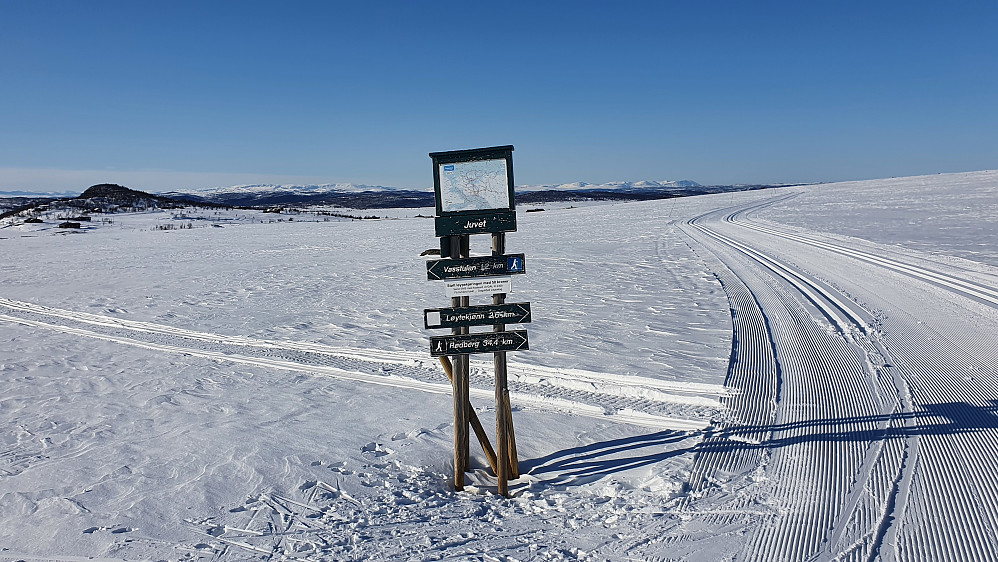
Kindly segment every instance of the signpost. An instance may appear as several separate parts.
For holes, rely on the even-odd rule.
[[[424,310],[424,325],[427,329],[493,325],[497,323],[516,324],[531,322],[530,303],[508,303],[499,305],[489,305],[458,308],[428,309]]]
[[[516,222],[512,160],[512,146],[429,153],[432,160],[436,210],[435,233],[440,240],[441,259],[427,261],[427,279],[444,281],[446,294],[451,298],[451,308],[424,309],[424,326],[428,329],[451,328],[451,335],[430,337],[431,356],[440,357],[453,383],[455,427],[455,489],[462,490],[468,465],[468,425],[478,419],[470,405],[468,353],[493,353],[496,391],[496,457],[494,466],[500,495],[508,496],[508,479],[518,479],[519,474],[506,371],[506,352],[529,349],[526,330],[506,330],[506,324],[529,323],[531,319],[529,303],[505,303],[505,295],[512,291],[511,275],[525,274],[525,255],[505,253],[505,233],[516,231]],[[469,235],[492,234],[492,256],[470,257]],[[484,433],[475,425],[476,433],[492,464],[492,447]],[[492,305],[470,306],[470,296],[492,295]],[[470,327],[492,325],[492,332],[470,333]]]

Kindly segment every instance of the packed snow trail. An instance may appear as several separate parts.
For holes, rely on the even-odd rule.
[[[928,264],[848,245],[817,233],[799,233],[779,225],[750,219],[786,196],[708,213],[689,221],[685,228],[694,242],[717,257],[716,272],[731,300],[735,343],[726,384],[743,392],[725,399],[733,414],[725,427],[705,441],[697,460],[687,508],[692,514],[724,500],[742,516],[753,506],[771,506],[770,514],[759,516],[741,553],[747,559],[936,560],[989,560],[998,558],[998,476],[987,468],[998,449],[996,330],[975,330],[975,324],[995,327],[996,278],[943,263]],[[704,515],[714,524],[738,515]],[[757,373],[755,381],[739,374],[746,371]]]
[[[452,390],[438,366],[423,354],[333,347],[314,343],[277,341],[199,332],[163,325],[71,311],[0,298],[0,321],[16,323],[163,352],[177,353],[224,361],[306,373],[371,384],[448,395]],[[718,397],[729,393],[725,388],[713,385],[664,381],[641,377],[613,376],[601,373],[513,364],[509,381],[514,406],[557,411],[660,429],[696,430],[705,428],[720,412]],[[478,399],[492,399],[491,374],[483,361],[474,361],[471,396]]]

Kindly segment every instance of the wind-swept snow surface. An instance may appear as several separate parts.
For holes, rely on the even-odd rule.
[[[72,235],[33,225],[0,227],[4,266],[0,294],[0,420],[9,430],[0,444],[0,560],[98,558],[216,560],[457,558],[488,559],[988,560],[998,552],[998,476],[989,467],[998,450],[998,275],[993,267],[961,258],[983,255],[966,237],[889,238],[875,222],[841,224],[841,212],[884,205],[883,194],[894,193],[897,214],[907,205],[950,209],[957,232],[995,221],[987,206],[959,210],[951,201],[995,192],[995,174],[977,173],[759,191],[640,203],[594,205],[521,215],[508,250],[527,254],[531,274],[514,280],[512,298],[532,302],[531,351],[513,355],[509,371],[523,478],[511,484],[512,499],[498,498],[481,452],[473,452],[470,493],[449,489],[452,437],[449,386],[441,369],[428,357],[420,310],[447,304],[441,287],[426,281],[420,251],[434,246],[432,222],[399,212],[397,220],[311,223],[233,221],[220,228],[155,231],[156,214],[138,215]],[[488,363],[473,361],[472,398],[487,428],[494,414]]]

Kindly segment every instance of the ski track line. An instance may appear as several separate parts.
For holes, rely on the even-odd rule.
[[[869,421],[840,424],[836,432],[885,435],[891,417],[883,418],[884,410],[893,413],[896,399],[886,406],[883,397],[887,390],[878,384],[867,359],[872,344],[862,345],[863,336],[871,335],[869,324],[855,308],[817,281],[767,255],[701,224],[708,217],[727,211],[729,217],[747,209],[739,208],[710,212],[686,223],[711,239],[759,264],[806,299],[838,329],[839,337],[832,337],[785,289],[754,296],[761,316],[775,315],[779,329],[770,333],[769,345],[774,350],[779,376],[777,422],[769,440],[777,446],[765,469],[781,475],[781,481],[796,482],[798,487],[790,489],[788,512],[760,526],[743,553],[749,556],[801,560],[819,555],[824,547],[825,557],[844,556],[847,551],[858,557],[874,548],[872,531],[846,532],[849,521],[866,521],[865,529],[876,528],[874,521],[887,520],[886,502],[861,501],[875,471],[897,473],[903,468],[895,461],[897,447],[885,447],[875,439],[838,441],[821,436],[819,429],[807,429],[811,420],[834,419],[838,416]],[[796,459],[836,459],[827,469],[815,474],[814,465]],[[731,257],[714,251],[726,268],[740,269]],[[737,308],[732,297],[733,323],[746,312]],[[733,284],[722,280],[730,299]],[[733,350],[731,368],[738,364],[737,350]]]
[[[851,323],[865,332],[870,328],[862,318],[840,299],[833,295],[819,284],[784,264],[770,257],[747,246],[696,223],[695,226],[706,234],[738,250],[755,259],[791,284],[796,288],[816,306],[844,333],[847,333]],[[848,316],[849,320],[844,319],[837,310]],[[825,301],[834,305],[827,307]],[[817,291],[821,296],[815,295]]]
[[[904,559],[915,559],[920,552],[933,552],[934,559],[959,559],[996,560],[998,525],[996,521],[998,486],[992,466],[998,452],[998,425],[991,418],[995,406],[993,390],[997,371],[992,369],[985,385],[969,385],[965,378],[968,366],[966,358],[925,353],[921,343],[904,330],[890,330],[884,336],[899,358],[898,368],[910,382],[912,399],[928,414],[914,430],[924,433],[920,438],[919,470],[906,493],[911,497],[912,513],[893,532]],[[933,542],[927,544],[924,537],[932,537]],[[939,427],[935,432],[926,428]]]
[[[990,467],[998,452],[998,424],[992,418],[997,401],[989,391],[998,383],[998,360],[993,353],[979,353],[985,349],[968,350],[948,340],[944,334],[935,334],[922,341],[923,327],[901,324],[889,317],[882,328],[884,343],[896,359],[897,378],[911,389],[899,394],[908,394],[920,413],[935,410],[928,427],[943,426],[935,431],[908,422],[907,453],[904,459],[905,471],[897,481],[889,501],[896,513],[878,532],[879,541],[890,537],[891,554],[898,559],[921,559],[927,551],[934,560],[998,560],[998,481]],[[802,236],[732,220],[740,226],[843,255],[941,287],[956,295],[994,307],[998,292],[985,284]],[[983,384],[969,385],[967,372],[977,373]]]
[[[868,485],[871,499],[884,506],[885,513],[879,524],[864,517],[847,522],[852,531],[841,524],[834,528],[827,547],[813,559],[870,560],[998,560],[998,480],[991,466],[998,453],[998,403],[993,390],[998,384],[998,359],[993,352],[994,347],[982,342],[980,348],[966,349],[948,340],[945,335],[927,331],[914,317],[909,323],[899,322],[896,314],[885,318],[878,332],[899,404],[888,428],[893,434],[883,441],[880,456],[873,469],[876,476],[868,479]],[[832,252],[948,289],[953,294],[987,304],[993,303],[994,290],[990,286],[943,273],[804,237],[758,227],[735,218],[775,201],[769,201],[729,213],[725,221],[751,230],[801,242],[814,249]],[[970,372],[981,381],[970,384]]]
[[[90,330],[13,316],[0,313],[0,320],[162,352],[167,352],[241,364],[305,373],[362,383],[439,394],[450,394],[452,390],[451,384],[429,382],[396,375],[373,375],[327,365],[306,364],[292,361],[262,357],[257,357],[161,343],[152,343],[116,335],[99,333]],[[674,417],[641,411],[628,407],[632,402],[640,408],[641,403],[631,399],[615,409],[600,404],[598,400],[591,400],[587,403],[549,395],[541,395],[520,391],[510,393],[515,406],[545,411],[576,414],[603,420],[658,429],[672,429],[686,431],[698,431],[710,426],[709,420]],[[494,391],[472,387],[471,396],[480,399],[494,399]],[[204,334],[198,334],[197,341],[206,341]],[[93,324],[108,325],[106,318]],[[140,331],[148,331],[144,325]],[[178,337],[172,333],[163,334]]]
[[[724,221],[749,229],[800,243],[816,248],[820,248],[886,268],[948,289],[954,292],[987,302],[990,306],[998,306],[998,289],[979,282],[961,278],[950,274],[906,263],[893,259],[846,247],[790,232],[749,222],[740,218],[750,211],[788,199],[784,197],[731,214]]]
[[[757,443],[768,441],[772,433],[767,429],[775,420],[779,389],[779,367],[776,363],[769,324],[755,296],[745,283],[726,267],[712,267],[727,296],[732,313],[732,346],[725,386],[734,388],[739,394],[723,399],[728,411],[729,417],[717,432],[705,438],[698,448],[689,479],[689,494],[680,505],[680,509],[688,513],[698,513],[693,504],[696,500],[710,496],[717,492],[718,474],[730,473],[737,474],[753,470],[764,462],[765,451],[760,448],[732,446],[735,436]],[[704,517],[708,524],[726,525],[740,517],[746,512],[757,509],[747,496],[724,513],[712,511]],[[736,436],[731,433],[732,427],[756,427],[758,431],[743,431]]]
[[[406,365],[427,360],[427,355],[413,352],[373,350],[330,346],[316,343],[270,340],[193,331],[176,327],[59,309],[4,298],[0,298],[0,305],[11,309],[63,319],[76,323],[83,323],[111,328],[118,328],[152,334],[158,334],[215,344],[223,344],[277,350],[291,350],[342,357],[367,362]],[[642,390],[656,390],[668,393],[721,396],[730,394],[731,390],[723,386],[701,383],[669,381],[629,375],[617,375],[573,369],[560,369],[529,365],[513,361],[508,363],[513,370],[509,375],[528,380],[532,377],[545,379],[549,382],[562,381],[567,384],[573,381],[618,387],[635,387]],[[472,360],[470,365],[485,368],[491,368],[491,362]]]

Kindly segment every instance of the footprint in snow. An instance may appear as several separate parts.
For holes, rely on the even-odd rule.
[[[378,443],[372,442],[365,445],[362,449],[362,453],[368,453],[376,458],[388,455],[389,454],[396,452]]]

